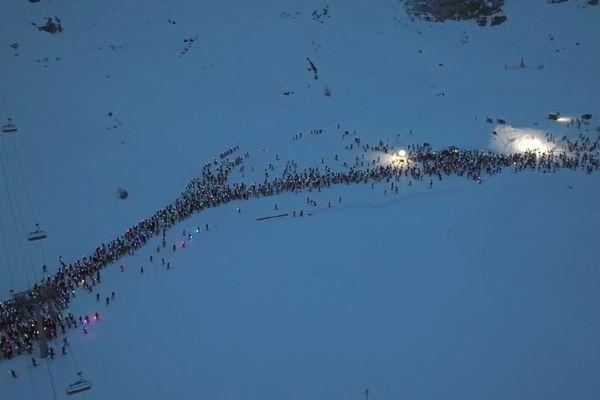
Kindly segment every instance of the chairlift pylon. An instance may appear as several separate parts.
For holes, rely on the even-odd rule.
[[[44,231],[40,229],[39,223],[35,223],[36,228],[37,229],[31,232],[27,235],[27,239],[30,241],[34,241],[46,239],[48,234]]]
[[[8,118],[8,123],[2,126],[2,132],[5,133],[10,133],[17,132],[18,130],[17,126],[13,123],[11,118]]]
[[[79,379],[71,384],[67,386],[65,390],[67,395],[73,395],[82,392],[90,390],[92,387],[92,381],[83,378],[82,372],[78,372]]]

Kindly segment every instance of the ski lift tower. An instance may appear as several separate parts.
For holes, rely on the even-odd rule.
[[[35,321],[36,325],[36,329],[39,333],[37,339],[39,345],[41,358],[47,358],[49,354],[48,339],[43,328],[42,312],[44,309],[48,310],[52,313],[58,313],[58,305],[59,296],[57,291],[54,287],[42,286],[34,289],[13,295],[12,306],[16,308],[19,314],[26,317],[32,317]]]

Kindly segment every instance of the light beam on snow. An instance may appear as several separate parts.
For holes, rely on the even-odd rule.
[[[527,136],[525,137],[521,137],[516,140],[516,146],[519,152],[532,151],[545,151],[540,149],[544,146],[542,146],[542,142],[534,136],[529,137]]]
[[[387,153],[378,154],[378,156],[382,165],[386,165],[395,164],[397,165],[409,161],[409,155],[407,151],[401,148],[399,151],[391,153]]]
[[[509,125],[500,125],[495,128],[492,138],[491,146],[495,151],[507,154],[514,153],[518,153],[528,151],[545,152],[555,148],[554,143],[549,143],[546,139],[545,132],[536,129],[526,128],[516,128]]]

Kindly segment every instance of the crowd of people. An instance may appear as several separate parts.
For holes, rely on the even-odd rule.
[[[44,278],[32,288],[0,303],[0,359],[13,357],[15,352],[33,354],[33,341],[40,337],[40,328],[47,339],[55,338],[67,329],[78,327],[73,314],[64,315],[77,290],[82,289],[92,292],[95,285],[101,282],[101,271],[125,255],[132,255],[154,237],[162,237],[162,246],[166,248],[166,233],[169,228],[206,208],[216,207],[234,201],[275,195],[280,193],[319,190],[338,184],[392,182],[392,190],[398,191],[398,182],[404,179],[410,186],[413,181],[428,180],[430,188],[434,179],[441,180],[444,176],[458,175],[480,183],[484,175],[490,176],[506,170],[513,172],[528,171],[555,172],[561,169],[582,170],[589,174],[600,168],[597,151],[600,147],[600,135],[594,140],[581,135],[576,141],[567,141],[563,149],[543,152],[529,151],[512,154],[501,154],[476,150],[461,150],[455,147],[436,151],[428,144],[412,145],[407,148],[405,157],[385,165],[373,161],[364,168],[364,161],[357,161],[353,167],[346,163],[340,172],[328,166],[306,168],[298,172],[297,164],[288,162],[281,177],[269,179],[267,172],[263,183],[228,182],[229,175],[236,170],[243,170],[244,159],[250,155],[232,157],[239,147],[232,148],[220,155],[221,161],[216,160],[203,166],[201,175],[189,182],[176,200],[130,228],[109,242],[100,244],[90,255],[69,263],[60,258],[60,266],[55,274]],[[381,142],[376,146],[362,145],[363,151],[377,153],[391,153],[391,148]],[[23,299],[40,302],[42,307],[22,306]],[[355,145],[361,146],[360,140],[355,140]]]

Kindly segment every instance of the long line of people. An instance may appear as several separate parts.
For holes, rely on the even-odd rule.
[[[585,137],[573,142],[567,142],[564,151],[537,152],[533,151],[511,154],[501,154],[476,150],[461,150],[455,147],[435,152],[429,144],[412,145],[408,147],[405,162],[383,165],[374,163],[366,168],[344,164],[343,171],[334,171],[330,166],[306,168],[298,173],[296,163],[289,163],[281,177],[270,179],[266,176],[262,183],[228,182],[229,175],[237,169],[242,169],[247,153],[230,161],[229,157],[238,147],[221,155],[222,161],[215,160],[203,167],[200,176],[191,180],[174,202],[159,210],[150,217],[125,230],[123,234],[106,243],[102,243],[89,255],[68,264],[61,257],[59,270],[52,276],[46,277],[29,290],[0,303],[0,358],[11,358],[15,351],[20,354],[24,351],[31,354],[33,350],[32,342],[39,336],[38,325],[32,309],[19,307],[18,297],[39,298],[44,291],[53,290],[57,297],[42,304],[42,327],[47,337],[57,337],[58,325],[64,334],[66,327],[76,326],[73,317],[63,315],[77,290],[82,289],[92,292],[95,285],[101,282],[101,270],[126,255],[132,255],[154,237],[162,235],[162,243],[164,248],[167,230],[179,222],[206,208],[216,207],[232,201],[271,196],[281,193],[320,189],[341,184],[399,181],[403,178],[411,182],[428,179],[431,184],[435,178],[441,180],[443,176],[458,175],[480,182],[483,174],[490,176],[508,169],[512,172],[532,170],[548,173],[563,169],[582,170],[590,174],[600,168],[597,151],[600,147],[600,136],[594,140]],[[386,146],[362,146],[365,151],[389,152]]]

